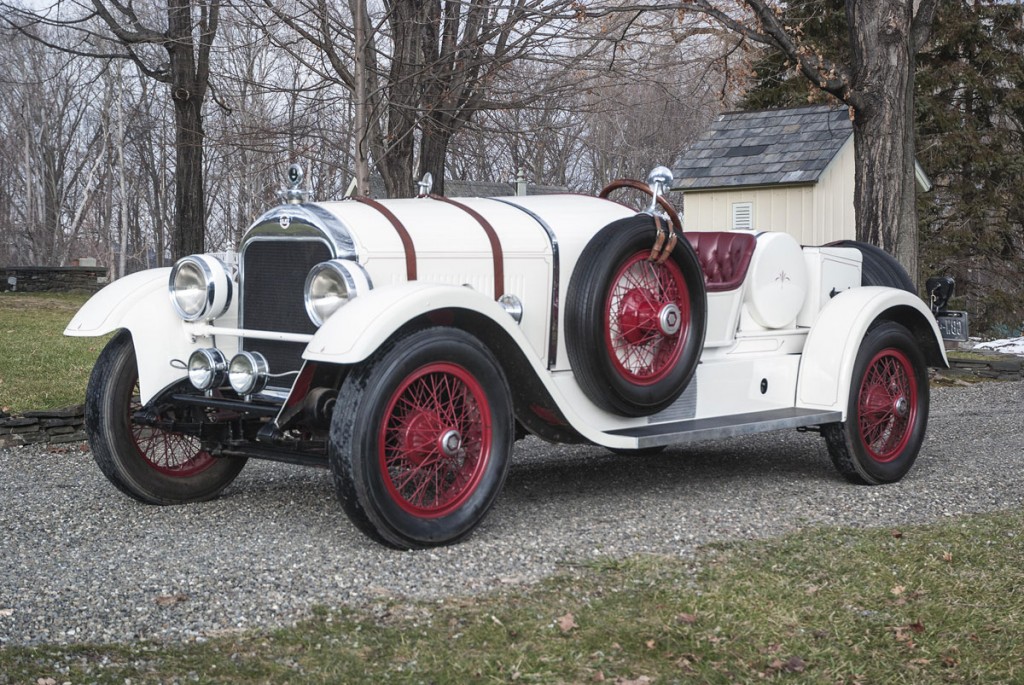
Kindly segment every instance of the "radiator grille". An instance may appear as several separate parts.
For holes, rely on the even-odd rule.
[[[333,258],[330,249],[323,241],[289,239],[251,241],[245,248],[242,256],[241,327],[249,329],[311,334],[317,330],[305,311],[303,293],[306,276],[314,264]],[[242,349],[261,352],[267,358],[271,374],[297,370],[301,365],[301,354],[306,345],[302,343],[247,339],[242,342]]]

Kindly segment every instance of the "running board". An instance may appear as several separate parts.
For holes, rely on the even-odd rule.
[[[724,439],[757,433],[785,429],[806,427],[842,421],[842,412],[813,410],[794,408],[781,409],[701,419],[694,419],[608,431],[608,435],[632,437],[639,440],[637,447],[642,448],[673,444],[682,444],[708,440]]]

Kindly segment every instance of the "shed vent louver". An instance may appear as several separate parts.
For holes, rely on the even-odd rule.
[[[752,202],[747,202],[743,203],[732,203],[732,230],[752,230],[753,226],[752,217]]]

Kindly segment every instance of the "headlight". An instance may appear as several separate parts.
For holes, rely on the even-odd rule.
[[[172,269],[169,281],[169,288],[172,305],[180,317],[187,321],[193,321],[214,319],[224,313],[230,304],[232,295],[232,282],[227,267],[220,259],[207,255],[192,255],[179,260]]]
[[[314,324],[319,326],[341,307],[355,297],[369,290],[372,286],[368,274],[357,263],[347,260],[332,260],[315,265],[307,276],[304,296],[307,313]]]
[[[268,380],[268,364],[264,356],[257,352],[250,352],[246,351],[235,355],[230,362],[227,373],[230,386],[240,395],[246,396],[259,392],[265,388]]]
[[[194,351],[189,358],[187,372],[190,381],[195,388],[205,391],[214,389],[223,385],[226,377],[227,362],[223,353],[215,348],[202,348]]]

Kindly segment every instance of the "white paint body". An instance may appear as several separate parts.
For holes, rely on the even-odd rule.
[[[169,268],[137,273],[110,284],[86,303],[66,329],[67,336],[98,336],[126,327],[134,338],[143,403],[186,376],[181,364],[197,348],[217,346],[229,357],[239,350],[239,337],[297,340],[306,345],[302,356],[306,361],[342,365],[360,364],[406,323],[431,312],[466,309],[486,318],[502,332],[503,345],[514,345],[573,430],[592,443],[623,449],[638,447],[637,437],[613,433],[633,428],[791,408],[846,412],[852,370],[859,345],[870,324],[883,315],[919,317],[929,325],[939,357],[945,362],[939,331],[928,309],[910,293],[887,288],[860,288],[860,252],[841,248],[802,248],[789,234],[761,234],[744,283],[734,290],[709,293],[704,352],[693,381],[675,405],[656,415],[634,418],[614,415],[592,404],[576,382],[565,347],[564,315],[569,284],[581,252],[596,233],[613,221],[633,215],[633,211],[610,201],[578,195],[460,199],[461,203],[484,216],[497,234],[504,256],[504,291],[521,301],[524,315],[518,324],[494,299],[494,262],[488,238],[478,222],[463,209],[428,197],[383,202],[407,229],[416,253],[417,280],[409,282],[402,240],[388,219],[374,207],[350,201],[276,208],[255,223],[249,234],[272,233],[281,239],[316,219],[346,235],[344,250],[365,269],[374,287],[340,308],[313,335],[239,328],[238,298],[214,321],[188,324],[174,315],[167,288]],[[498,360],[509,354],[509,349],[493,349]]]

